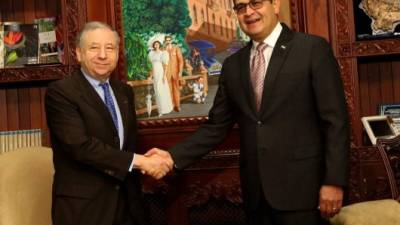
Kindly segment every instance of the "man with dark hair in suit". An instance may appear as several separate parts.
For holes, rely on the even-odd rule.
[[[106,24],[99,22],[88,22],[77,38],[76,54],[82,68],[66,79],[55,82],[48,87],[45,99],[45,105],[48,124],[50,131],[53,153],[53,159],[55,170],[53,188],[52,217],[53,225],[146,225],[146,210],[142,203],[140,179],[140,170],[157,178],[163,177],[163,172],[157,172],[171,169],[173,162],[167,162],[159,157],[147,158],[137,153],[136,138],[137,132],[133,91],[131,87],[117,80],[110,79],[110,75],[117,65],[119,48],[119,38],[118,33]]]
[[[292,31],[284,24],[277,21],[281,0],[234,0],[234,7],[241,29],[252,39],[249,44],[225,60],[219,80],[219,87],[209,114],[209,120],[204,124],[191,136],[171,149],[169,153],[155,148],[149,151],[147,155],[158,154],[173,160],[177,169],[183,169],[206,154],[224,140],[234,124],[238,124],[240,135],[240,172],[243,200],[249,224],[254,225],[316,225],[326,223],[321,217],[330,217],[338,213],[342,205],[343,189],[347,183],[347,162],[350,145],[349,136],[349,126],[343,87],[337,62],[328,43],[322,38]]]

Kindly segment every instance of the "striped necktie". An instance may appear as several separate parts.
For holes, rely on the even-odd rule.
[[[111,115],[112,119],[118,133],[118,119],[116,111],[114,102],[110,92],[109,84],[107,83],[102,83],[98,85],[103,88],[104,94],[104,100],[107,107]]]
[[[262,42],[256,47],[256,50],[252,60],[251,71],[251,81],[254,91],[255,99],[257,110],[258,112],[260,109],[263,91],[265,74],[266,73],[265,68],[266,67],[264,55],[264,51],[268,46],[268,45]]]

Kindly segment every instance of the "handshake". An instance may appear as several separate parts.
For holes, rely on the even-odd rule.
[[[135,156],[134,164],[135,168],[140,169],[143,174],[146,174],[151,176],[156,179],[160,179],[173,169],[174,162],[171,156],[167,151],[156,148],[152,148],[147,152],[143,155],[137,154]]]

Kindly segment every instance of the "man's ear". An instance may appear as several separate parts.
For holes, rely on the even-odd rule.
[[[280,10],[281,1],[279,0],[272,0],[272,4],[274,8],[274,12],[277,16],[279,14]]]
[[[76,47],[76,54],[78,62],[81,62],[81,48],[80,47]]]

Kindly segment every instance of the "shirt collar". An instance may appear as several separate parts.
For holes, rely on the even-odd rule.
[[[279,21],[271,33],[266,38],[263,42],[267,44],[269,46],[273,48],[274,48],[280,35],[283,28],[281,24],[280,25]],[[253,49],[255,49],[258,45],[260,43],[253,40]]]
[[[82,72],[84,76],[92,86],[96,88],[97,87],[101,84],[101,83],[103,83],[98,80],[94,78],[89,75],[81,68],[81,72]],[[109,83],[109,77],[106,81],[106,83]]]

